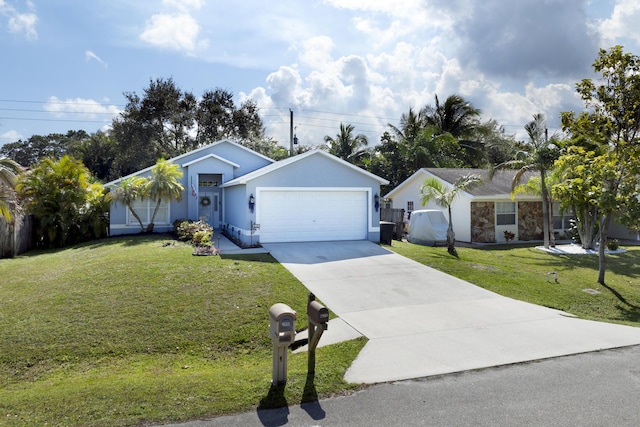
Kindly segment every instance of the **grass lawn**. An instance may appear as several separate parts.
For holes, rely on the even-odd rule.
[[[307,354],[289,355],[288,384],[274,391],[270,389],[272,373],[272,347],[269,335],[269,307],[276,302],[285,302],[298,312],[297,330],[306,327],[307,290],[283,267],[269,255],[194,257],[190,246],[177,242],[166,236],[137,236],[101,240],[58,251],[32,252],[16,258],[0,260],[0,426],[94,426],[139,425],[186,420],[296,403],[357,389],[343,381],[344,373],[366,342],[361,339],[317,349],[315,381],[307,381]]]
[[[640,326],[640,247],[632,246],[625,248],[627,252],[607,255],[606,287],[597,284],[598,270],[598,255],[563,255],[551,254],[532,247],[509,245],[478,248],[457,247],[459,259],[449,255],[444,247],[428,247],[394,240],[391,249],[397,253],[502,295],[524,301],[565,311],[586,319]],[[554,276],[546,276],[550,271],[558,274],[558,283],[555,283]]]

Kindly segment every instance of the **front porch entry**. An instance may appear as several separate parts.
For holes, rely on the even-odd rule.
[[[221,206],[222,202],[221,197],[221,191],[219,187],[222,178],[221,175],[215,174],[200,174],[198,177],[198,219],[207,223],[215,229],[220,227],[221,217]]]
[[[219,227],[220,223],[220,197],[219,193],[214,193],[204,192],[199,194],[199,198],[198,219],[211,225],[214,229]]]

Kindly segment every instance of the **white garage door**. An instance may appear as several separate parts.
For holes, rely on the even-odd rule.
[[[367,192],[359,190],[339,191],[329,190],[325,191],[305,190],[286,191],[282,190],[260,191],[256,203],[259,207],[257,213],[260,226],[260,241],[265,243],[278,242],[328,241],[337,240],[362,240],[367,238]]]

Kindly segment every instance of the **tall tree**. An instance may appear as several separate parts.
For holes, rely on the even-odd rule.
[[[562,113],[563,128],[575,137],[582,136],[598,146],[593,155],[585,158],[586,173],[591,173],[598,177],[597,188],[601,195],[597,198],[599,221],[599,266],[598,283],[605,285],[606,259],[606,241],[613,216],[618,215],[622,223],[639,229],[638,217],[640,186],[638,180],[640,173],[640,141],[638,132],[640,131],[640,57],[623,51],[622,46],[615,46],[607,50],[601,49],[593,65],[594,71],[602,76],[599,80],[584,79],[576,85],[576,90],[585,103],[588,110],[577,115],[572,112]]]
[[[99,131],[84,138],[73,142],[69,147],[68,152],[69,155],[82,161],[92,174],[96,178],[104,182],[110,179],[110,174],[115,157],[116,157],[114,139],[109,133]]]
[[[350,124],[345,125],[340,122],[340,130],[335,138],[327,135],[324,139],[328,147],[328,152],[338,157],[351,163],[357,163],[360,158],[366,153],[366,147],[368,144],[368,138],[363,134],[354,135],[354,126]]]
[[[461,160],[473,167],[480,167],[484,161],[484,147],[479,138],[478,131],[481,126],[480,119],[481,111],[475,107],[461,96],[455,94],[449,96],[442,105],[437,95],[435,95],[435,106],[426,106],[421,110],[420,114],[424,119],[426,125],[431,125],[438,129],[443,133],[449,133],[457,140],[459,145],[462,149],[459,154]]]
[[[153,231],[155,217],[163,200],[169,202],[175,199],[180,201],[185,188],[179,181],[183,174],[179,166],[163,159],[159,159],[157,163],[151,170],[151,175],[147,187],[147,191],[148,197],[152,200],[156,200],[156,205],[149,224],[146,231],[150,232]]]
[[[0,155],[11,159],[24,166],[30,166],[35,164],[44,158],[59,159],[65,155],[69,154],[70,147],[79,142],[88,138],[88,134],[82,130],[75,131],[70,129],[66,134],[54,133],[46,135],[33,135],[25,141],[21,140],[3,145],[0,149]]]
[[[151,81],[141,96],[133,92],[126,92],[127,104],[123,112],[112,123],[112,132],[115,142],[117,155],[113,163],[112,177],[123,176],[152,165],[157,158],[170,158],[224,138],[230,138],[242,144],[265,139],[264,130],[257,105],[253,100],[246,100],[238,107],[234,102],[232,93],[222,89],[205,91],[201,98],[197,98],[190,92],[181,90],[173,79],[159,78]]]
[[[539,173],[540,179],[540,192],[542,203],[543,225],[543,244],[545,248],[555,245],[555,239],[553,234],[550,193],[547,182],[547,176],[559,154],[556,145],[548,143],[545,117],[541,114],[535,114],[532,120],[524,126],[530,141],[517,153],[515,159],[504,162],[491,170],[490,177],[498,169],[517,169],[512,182],[512,192],[534,171]]]
[[[451,188],[440,180],[434,177],[426,178],[421,188],[421,193],[422,205],[425,206],[429,201],[434,200],[436,204],[447,209],[449,222],[447,232],[447,250],[452,255],[457,256],[457,251],[455,248],[455,235],[452,223],[452,205],[455,200],[462,191],[470,190],[484,181],[477,173],[461,176]]]
[[[563,207],[571,209],[575,213],[576,219],[575,227],[580,241],[581,247],[585,249],[594,249],[597,238],[596,234],[599,218],[599,200],[602,195],[599,184],[602,180],[601,170],[597,165],[596,160],[600,157],[597,152],[578,145],[570,145],[555,163],[555,171],[553,175],[557,175],[557,183],[551,188],[555,199],[560,201]]]

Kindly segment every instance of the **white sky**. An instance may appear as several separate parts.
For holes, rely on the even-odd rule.
[[[636,0],[297,0],[227,2],[215,0],[149,0],[134,2],[127,0],[0,0],[0,47],[3,59],[0,98],[0,143],[81,128],[93,133],[102,128],[125,106],[124,92],[142,93],[151,79],[172,77],[179,87],[200,96],[205,90],[220,87],[234,92],[238,102],[249,96],[258,102],[269,135],[287,147],[289,143],[289,109],[293,110],[297,136],[302,144],[319,145],[325,135],[336,136],[340,122],[354,124],[356,133],[364,133],[374,145],[390,123],[397,125],[401,114],[434,102],[434,93],[443,99],[456,92],[482,110],[484,119],[495,118],[510,133],[522,135],[522,129],[535,113],[545,113],[551,131],[558,127],[560,111],[584,109],[574,92],[575,82],[591,75],[591,66],[599,49],[622,44],[627,52],[640,53],[640,3]]]

